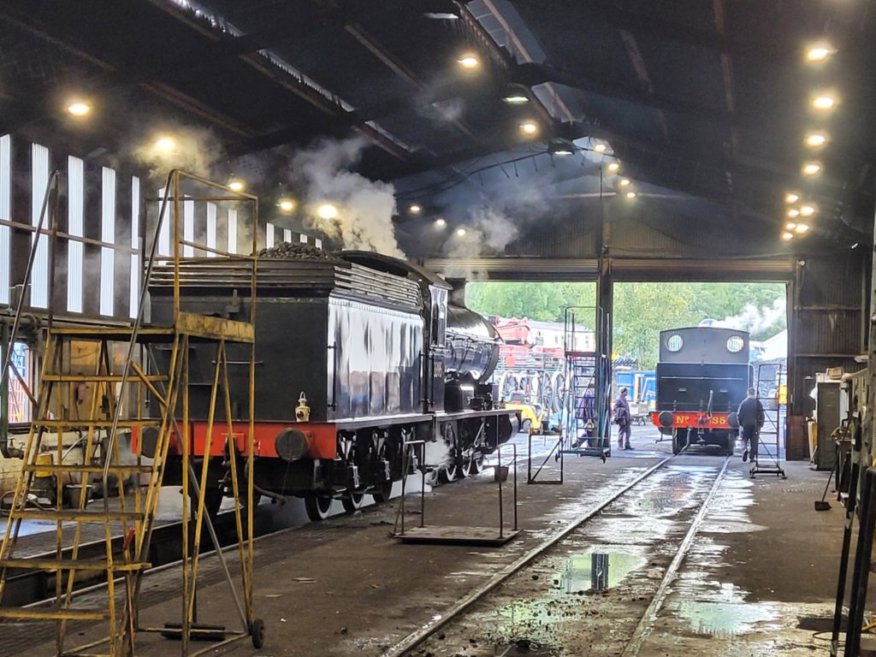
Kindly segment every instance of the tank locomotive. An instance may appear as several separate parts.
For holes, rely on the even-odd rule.
[[[673,453],[677,454],[692,444],[718,447],[722,453],[732,455],[738,428],[736,410],[746,395],[751,379],[751,367],[749,363],[749,334],[742,330],[703,326],[660,331],[659,361],[656,368],[656,410],[650,413],[651,420],[663,434],[671,436]]]
[[[254,490],[265,496],[303,496],[308,515],[316,520],[326,517],[333,499],[340,499],[348,513],[359,507],[366,493],[380,503],[389,497],[393,482],[401,479],[410,463],[403,455],[405,441],[422,440],[427,447],[412,456],[446,481],[478,472],[485,456],[516,432],[516,414],[494,407],[490,386],[485,383],[497,365],[500,339],[494,327],[473,311],[447,303],[450,287],[443,279],[411,263],[373,253],[349,251],[331,254],[311,248],[269,250],[258,260],[256,309],[255,450]],[[183,262],[181,292],[187,311],[233,319],[248,317],[249,275],[237,280],[233,263],[210,258]],[[199,394],[197,382],[208,383],[215,353],[202,345],[194,345],[190,354],[190,405],[192,454],[210,459],[206,507],[214,512],[229,488],[228,460],[224,450],[226,429],[218,421],[213,442],[206,441],[209,394]],[[232,415],[238,419],[246,408],[249,391],[247,360],[229,350]],[[172,308],[171,278],[158,275],[150,291],[153,323],[168,321]],[[176,444],[164,475],[167,483],[179,482],[181,446]],[[234,424],[235,444],[243,452],[246,424]],[[143,452],[148,456],[150,439],[144,431]],[[216,446],[205,455],[207,443]]]

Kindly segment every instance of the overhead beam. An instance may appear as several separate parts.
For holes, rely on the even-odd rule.
[[[729,52],[722,51],[719,56],[721,65],[722,77],[726,109],[731,116],[736,114],[736,95],[732,61]],[[726,39],[726,20],[725,9],[723,0],[713,0],[713,8],[716,30],[720,39]],[[732,124],[729,128],[731,153],[735,158],[739,152],[739,130]],[[731,193],[735,193],[732,174],[727,171],[727,182]]]
[[[791,65],[796,63],[797,52],[777,41],[765,43],[748,40],[731,39],[725,35],[719,35],[711,30],[700,29],[692,26],[671,21],[652,13],[647,15],[625,9],[610,0],[552,0],[550,7],[556,11],[559,7],[563,13],[571,17],[597,20],[619,29],[624,29],[639,35],[647,35],[688,44],[733,55],[751,58],[761,62],[765,61],[775,65]],[[544,0],[515,0],[515,5],[526,6],[528,12],[544,12]]]
[[[253,68],[296,96],[328,115],[336,116],[345,110],[337,101],[321,93],[286,71],[281,70],[257,53],[243,53],[240,58]],[[220,35],[198,22],[192,14],[185,9],[162,0],[148,0],[155,6],[201,33],[208,39],[216,42],[220,40]],[[398,159],[403,160],[409,158],[410,152],[396,140],[367,125],[358,125],[355,129],[369,139],[376,145]]]
[[[0,3],[0,17],[20,28],[47,42],[59,47],[104,71],[121,85],[129,85],[133,73],[121,69],[113,63],[95,54],[79,39],[61,33],[34,17],[33,12],[22,12],[16,7]],[[242,136],[248,136],[253,133],[238,121],[200,102],[188,95],[158,81],[151,83],[141,83],[143,88],[171,104],[216,126]],[[44,116],[44,112],[31,111],[30,118]]]
[[[635,36],[627,30],[621,30],[620,34],[626,50],[627,55],[636,74],[640,82],[649,95],[654,95],[654,87],[647,69],[644,59],[640,50]],[[658,123],[665,140],[669,142],[669,132],[665,114],[662,108],[656,108]]]
[[[680,258],[635,258],[611,257],[612,277],[617,281],[640,282],[671,282],[694,281],[710,282],[735,281],[758,281],[785,282],[792,279],[794,271],[794,258],[790,256],[783,258],[738,258],[728,259],[716,258],[702,259]],[[479,257],[466,259],[446,258],[434,258],[425,260],[424,265],[429,270],[451,276],[467,273],[483,276],[490,280],[581,281],[595,281],[598,271],[598,262],[595,258],[569,259],[547,258]]]
[[[399,77],[413,86],[420,91],[426,89],[425,83],[409,68],[362,26],[358,24],[347,24],[345,30],[373,55]],[[477,141],[479,137],[463,121],[456,119],[450,122],[454,127],[471,139]]]

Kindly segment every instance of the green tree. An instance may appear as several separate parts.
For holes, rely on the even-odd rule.
[[[775,335],[786,327],[785,315],[777,301],[785,298],[785,284],[743,283],[618,283],[614,285],[613,355],[637,358],[640,367],[651,369],[656,364],[659,344],[659,330],[696,325],[706,319],[723,320],[743,316],[758,320],[751,330],[753,340],[763,340]],[[595,303],[595,284],[567,282],[479,282],[469,284],[466,289],[466,302],[468,307],[482,314],[506,317],[527,317],[533,320],[563,322],[564,309],[571,306],[593,307]],[[596,324],[578,312],[576,319],[593,329]],[[758,309],[755,313],[748,306]]]

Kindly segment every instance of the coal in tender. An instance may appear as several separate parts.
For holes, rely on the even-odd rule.
[[[340,262],[332,253],[308,244],[287,242],[283,242],[275,246],[261,249],[258,254],[259,258],[270,259],[313,260],[322,260],[327,261]]]

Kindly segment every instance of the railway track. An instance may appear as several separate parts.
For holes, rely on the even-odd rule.
[[[678,456],[663,459],[605,500],[572,521],[563,529],[514,561],[430,622],[384,651],[382,657],[401,657],[426,654],[455,654],[453,640],[461,637],[447,638],[454,626],[463,624],[467,616],[473,613],[475,607],[490,607],[492,596],[503,586],[518,578],[525,581],[528,570],[533,570],[530,580],[539,580],[534,567],[540,561],[561,547],[590,522],[599,517],[655,474],[665,470],[666,466],[677,462]],[[709,504],[723,479],[730,459],[725,458],[680,541],[674,557],[666,568],[647,606],[618,654],[622,657],[635,657],[650,633],[669,592],[671,584],[677,575],[709,508]],[[529,640],[520,640],[524,645],[517,647],[510,643],[500,655],[530,654],[535,655],[554,655],[554,652],[534,652]],[[480,640],[469,636],[464,646],[478,645]]]
[[[8,606],[24,606],[44,601],[54,596],[55,572],[43,571],[18,569],[10,574],[3,603]],[[155,528],[150,548],[149,562],[153,568],[178,562],[182,553],[182,534],[180,521],[160,525]],[[219,514],[214,522],[221,547],[226,547],[234,544],[236,537],[233,514]],[[105,540],[101,539],[82,543],[79,549],[78,558],[84,560],[91,558],[103,558],[106,553]],[[256,537],[269,534],[275,531],[268,514],[257,511],[254,515],[254,533]],[[74,592],[105,583],[102,574],[82,573],[76,580]],[[56,552],[52,550],[30,555],[35,559],[56,559]],[[120,534],[113,539],[113,550],[120,554],[123,546],[123,538]],[[212,542],[208,539],[202,543],[204,552],[213,550]],[[70,547],[61,552],[66,559],[70,553]]]
[[[623,502],[624,497],[640,489],[647,480],[679,463],[679,457],[669,457],[661,460],[595,506],[576,518],[560,531],[504,568],[488,581],[471,592],[440,617],[402,640],[383,653],[384,657],[395,657],[410,654],[423,654],[422,646],[449,625],[463,618],[473,607],[490,599],[490,594],[502,585],[525,571],[528,566],[537,564],[540,559],[556,548],[561,549],[566,540],[573,539],[575,533],[611,509],[612,505]],[[667,569],[660,587],[654,594],[648,609],[643,614],[634,632],[628,634],[630,639],[622,657],[632,657],[647,637],[650,628],[666,597],[669,585],[682,562],[708,506],[709,501],[720,482],[727,464],[726,459],[721,469],[701,503],[697,517],[692,521],[672,563]],[[18,628],[4,627],[4,631],[12,630],[4,650],[0,651],[1,656],[17,654],[14,646],[24,647],[30,645],[35,637],[33,633],[18,632]],[[80,593],[86,596],[91,595],[104,585],[94,582]],[[169,535],[179,536],[179,524],[171,524],[161,530]],[[221,582],[221,575],[218,570],[211,575],[207,573],[205,584]],[[159,600],[160,593],[147,591],[143,603],[152,603]],[[262,534],[268,535],[277,530],[263,527]],[[176,561],[168,556],[164,563],[169,564]],[[673,470],[685,469],[681,465]],[[536,652],[531,655],[549,654]],[[518,654],[506,651],[506,655]]]

